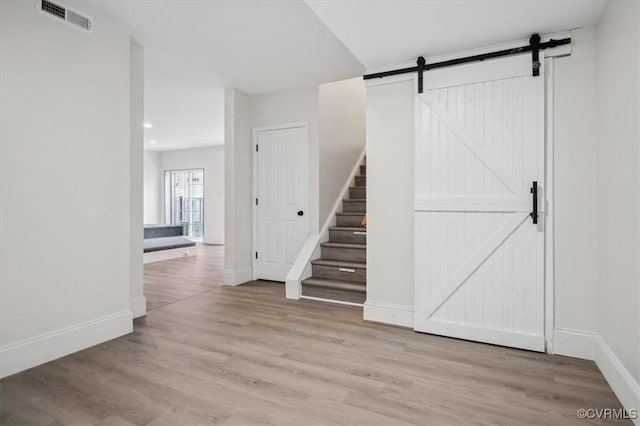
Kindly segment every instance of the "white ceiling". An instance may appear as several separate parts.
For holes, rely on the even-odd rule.
[[[302,1],[130,0],[91,0],[94,5],[116,16],[130,27],[134,40],[145,47],[146,118],[154,127],[145,131],[145,149],[162,150],[221,144],[224,137],[224,87],[234,87],[251,94],[263,93],[313,85],[323,82],[340,80],[361,75],[365,69],[346,48]],[[157,140],[155,145],[148,144],[148,140]]]
[[[153,150],[167,150],[219,145],[224,143],[224,85],[215,75],[216,68],[207,57],[200,57],[192,52],[188,52],[157,48],[145,49],[145,120],[154,126],[150,129],[145,129],[145,148]],[[157,142],[151,145],[151,139]]]
[[[307,86],[359,76],[366,69],[412,60],[421,55],[429,56],[525,38],[533,32],[551,33],[591,24],[597,20],[606,0],[472,0],[366,1],[288,0],[68,0],[75,3],[91,2],[93,6],[113,14],[129,26],[134,40],[145,47],[145,118],[154,128],[145,130],[145,149],[164,150],[223,144],[224,135],[224,87],[234,87],[251,94],[256,94]],[[153,146],[148,140],[158,141]]]
[[[366,68],[370,69],[415,59],[419,56],[431,56],[527,38],[533,33],[547,34],[589,25],[596,22],[607,0],[433,0],[411,1],[342,1],[306,0],[307,4],[350,50]]]

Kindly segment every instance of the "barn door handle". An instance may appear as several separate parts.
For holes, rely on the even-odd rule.
[[[537,181],[533,181],[530,191],[532,195],[532,211],[530,214],[531,217],[534,225],[538,223],[538,183]]]

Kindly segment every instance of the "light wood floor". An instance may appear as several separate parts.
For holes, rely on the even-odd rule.
[[[528,352],[415,333],[411,331],[362,321],[362,309],[307,301],[286,301],[282,284],[254,282],[238,287],[220,287],[211,276],[219,273],[205,261],[220,262],[221,251],[210,250],[198,260],[182,259],[146,267],[149,286],[147,296],[155,306],[144,319],[136,320],[134,333],[49,363],[0,381],[0,425],[145,425],[149,426],[216,425],[447,425],[492,424],[570,425],[590,424],[575,417],[578,408],[621,408],[619,403],[593,362]],[[177,287],[188,281],[190,289]]]
[[[181,258],[146,264],[144,268],[144,292],[147,302],[147,309],[152,310],[196,295],[221,286],[223,281],[224,261],[224,246],[198,245],[198,255],[185,258]]]

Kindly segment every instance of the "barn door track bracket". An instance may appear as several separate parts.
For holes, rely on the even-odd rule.
[[[423,77],[424,69],[426,61],[424,57],[420,56],[417,61],[418,83],[418,93],[423,93]]]
[[[531,36],[529,41],[531,49],[532,57],[532,74],[535,78],[535,76],[539,76],[540,72],[540,62],[539,57],[540,43],[541,39],[538,33]]]

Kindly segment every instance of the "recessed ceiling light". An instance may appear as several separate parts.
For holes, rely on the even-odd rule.
[[[158,142],[154,140],[150,140],[149,143],[151,144],[155,144]]]
[[[148,129],[153,127],[151,123],[145,123],[144,122],[143,127]]]

